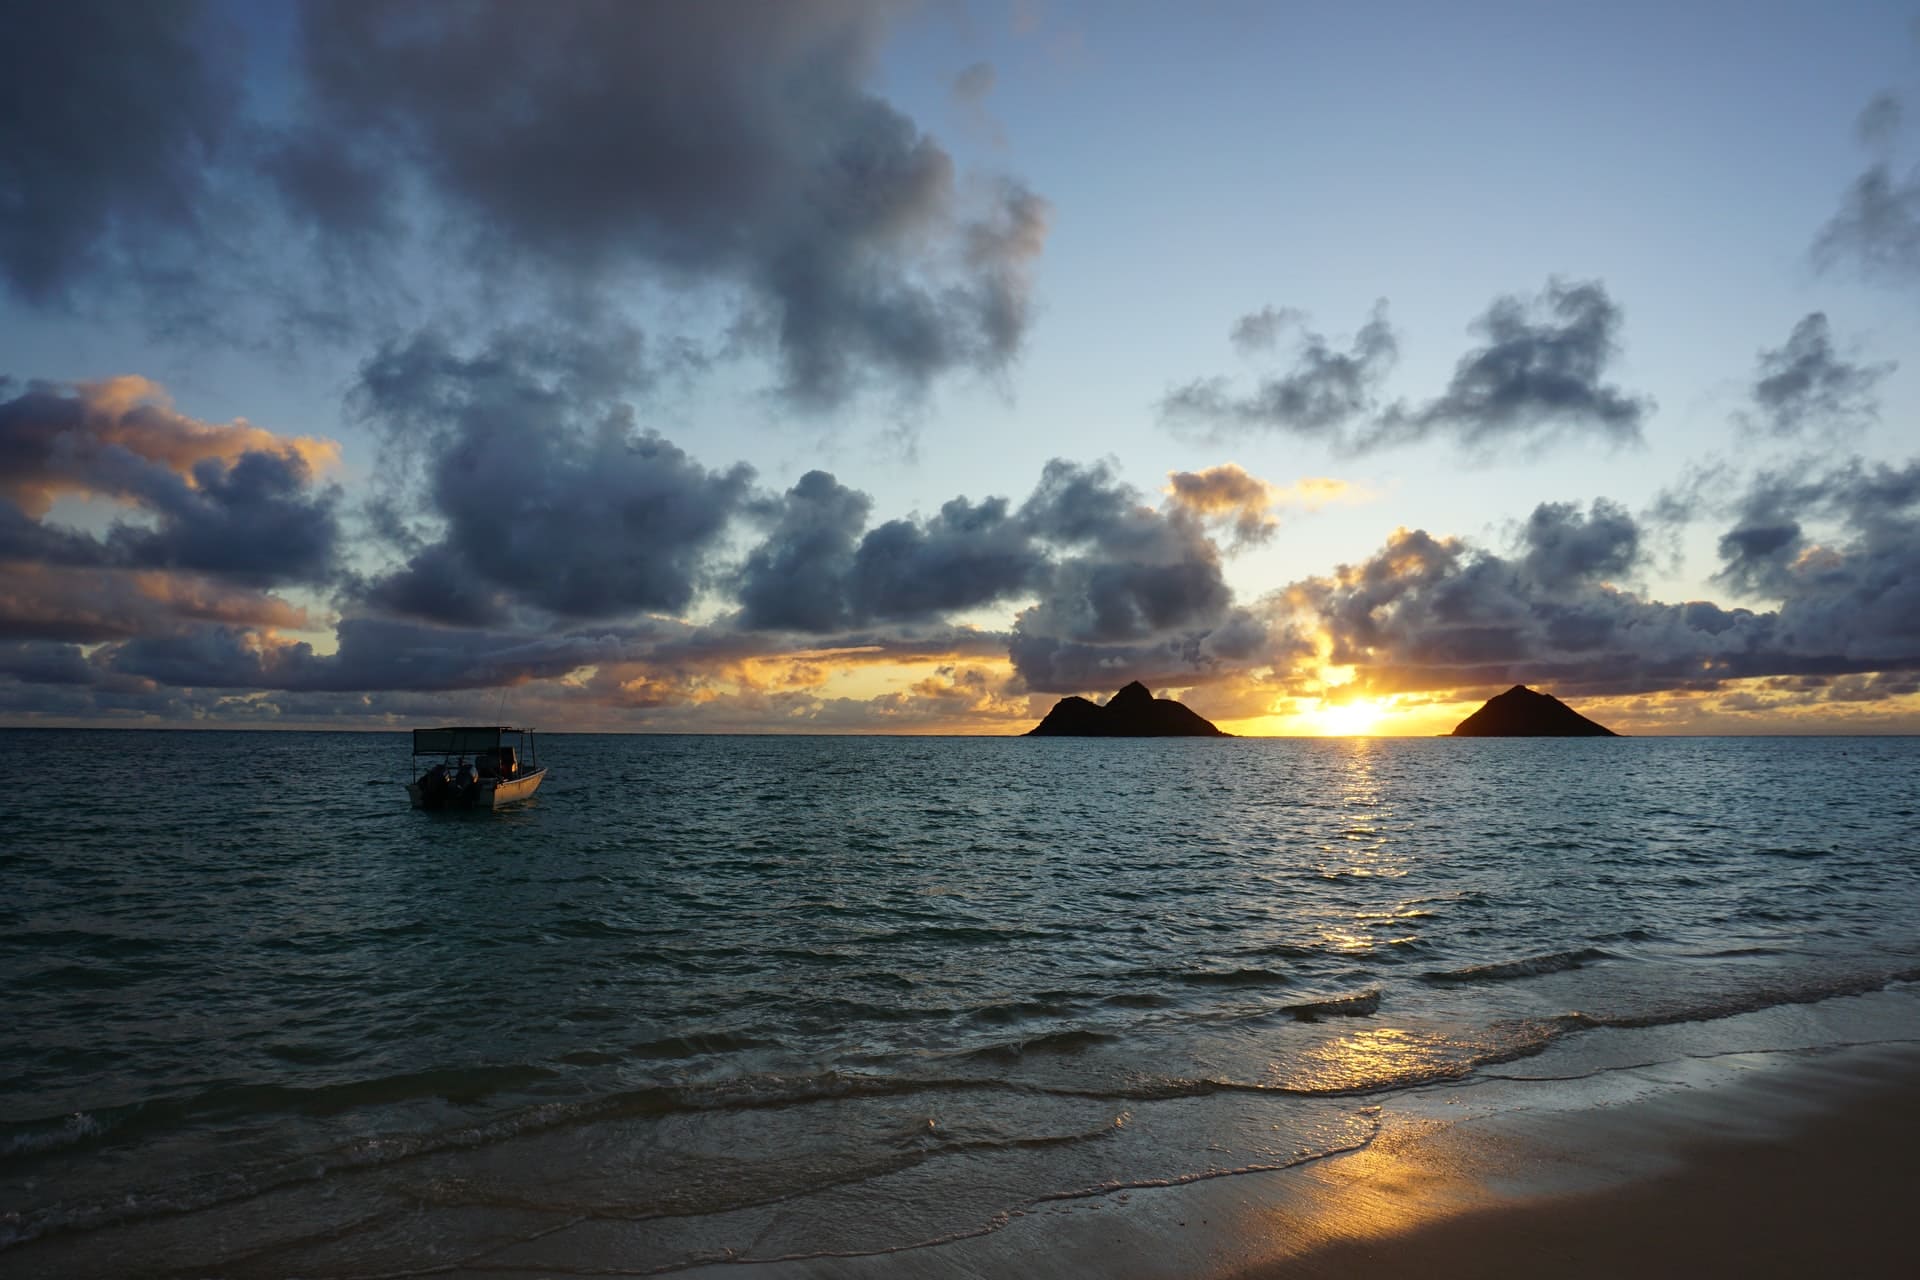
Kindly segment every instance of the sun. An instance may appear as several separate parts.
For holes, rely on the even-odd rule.
[[[1329,736],[1362,736],[1371,733],[1386,712],[1384,705],[1375,699],[1358,698],[1340,702],[1322,701],[1320,706],[1308,714],[1308,718],[1322,734]]]

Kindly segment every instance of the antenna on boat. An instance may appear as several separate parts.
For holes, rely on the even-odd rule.
[[[494,719],[496,725],[502,723],[500,718],[503,712],[505,699],[510,686],[503,686],[496,707],[496,713]]]

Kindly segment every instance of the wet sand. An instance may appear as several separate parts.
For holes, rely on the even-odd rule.
[[[1302,1227],[1299,1239],[1325,1232],[1320,1244],[1239,1271],[1243,1279],[1392,1276],[1528,1278],[1892,1276],[1914,1274],[1920,1250],[1920,1057],[1909,1048],[1880,1047],[1761,1070],[1751,1079],[1638,1104],[1530,1121],[1513,1118],[1430,1133],[1387,1134],[1368,1151],[1330,1164],[1317,1178],[1334,1193]]]
[[[1159,1280],[1275,1280],[1421,1276],[1434,1278],[1888,1276],[1913,1274],[1920,1243],[1920,1042],[1899,1042],[1817,1052],[1735,1054],[1660,1069],[1657,1090],[1629,1071],[1597,1081],[1496,1083],[1395,1104],[1366,1148],[1276,1172],[1224,1177],[1037,1206],[983,1235],[883,1255],[699,1268],[685,1274],[729,1277],[991,1277],[1079,1275]]]

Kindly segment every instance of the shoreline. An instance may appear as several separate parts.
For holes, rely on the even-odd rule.
[[[1364,1146],[1277,1171],[1229,1175],[1167,1187],[1132,1188],[1028,1208],[987,1233],[880,1254],[697,1266],[671,1274],[711,1280],[748,1275],[784,1280],[854,1277],[969,1278],[1082,1273],[1139,1280],[1328,1280],[1353,1277],[1474,1277],[1765,1276],[1901,1274],[1916,1247],[1904,1222],[1920,1184],[1920,1039],[1747,1052],[1658,1064],[1651,1074],[1624,1067],[1573,1081],[1510,1080],[1391,1101],[1375,1138]],[[1514,1090],[1551,1092],[1516,1108]]]

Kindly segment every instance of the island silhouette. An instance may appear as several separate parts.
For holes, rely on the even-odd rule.
[[[1451,736],[1620,736],[1613,731],[1580,714],[1559,699],[1517,684],[1509,690],[1494,697],[1454,728]]]
[[[1163,736],[1231,736],[1176,700],[1155,697],[1139,680],[1126,684],[1102,706],[1078,695],[1060,699],[1037,726],[1023,736],[1158,737]]]

